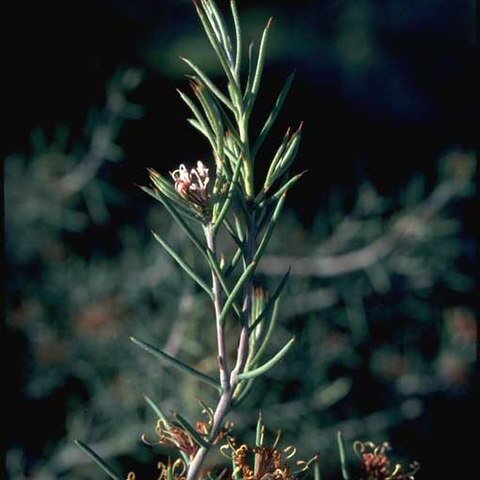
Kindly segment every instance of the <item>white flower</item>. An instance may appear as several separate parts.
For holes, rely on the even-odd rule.
[[[208,170],[201,161],[197,161],[197,168],[192,168],[189,172],[183,163],[179,167],[179,168],[170,173],[175,183],[175,189],[180,195],[189,201],[201,207],[204,207],[208,199],[208,193],[207,186],[209,181]]]

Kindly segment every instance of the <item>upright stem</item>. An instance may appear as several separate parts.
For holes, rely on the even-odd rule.
[[[237,384],[236,379],[238,374],[242,373],[249,353],[249,320],[252,303],[252,291],[253,277],[250,277],[245,283],[243,291],[242,317],[242,325],[237,352],[237,357],[235,366],[230,378],[230,382]],[[248,230],[246,238],[246,243],[245,264],[248,265],[252,262],[255,251],[255,238],[256,236],[254,214],[251,210],[248,220]]]
[[[218,403],[214,411],[213,422],[210,433],[209,443],[213,443],[223,425],[225,418],[230,411],[232,398],[238,383],[238,375],[243,372],[248,357],[249,337],[248,327],[251,308],[252,282],[251,278],[246,282],[243,290],[242,323],[237,352],[236,364],[230,375],[227,364],[224,327],[219,322],[223,304],[221,285],[216,275],[212,271],[212,289],[214,296],[214,306],[216,319],[217,341],[220,377],[222,392]],[[201,447],[189,465],[186,480],[196,480],[210,448]],[[251,212],[249,219],[245,260],[246,265],[250,264],[254,256],[255,244],[255,224],[253,212]],[[205,230],[207,245],[216,259],[217,257],[215,235],[212,225],[208,224]]]
[[[229,385],[229,380],[225,341],[225,333],[223,325],[220,324],[219,320],[221,315],[223,303],[222,295],[221,283],[212,269],[212,290],[214,297],[214,306],[216,322],[217,343],[220,380],[221,386],[224,391],[228,389]],[[215,234],[212,223],[208,223],[205,230],[205,234],[207,242],[207,246],[212,253],[214,258],[217,259],[216,244]]]
[[[212,291],[214,296],[213,300],[216,320],[217,343],[220,380],[222,392],[215,410],[213,418],[213,422],[210,433],[210,442],[213,443],[223,424],[224,420],[230,409],[231,401],[236,384],[230,382],[226,352],[225,341],[225,332],[224,327],[219,320],[221,315],[223,304],[223,296],[220,281],[212,269]],[[196,480],[205,459],[210,448],[201,447],[197,452],[189,465],[187,475],[187,480]],[[205,229],[205,234],[208,248],[210,249],[215,259],[217,259],[215,232],[210,222]]]
[[[215,311],[219,370],[222,392],[214,412],[213,421],[210,433],[210,445],[214,442],[224,422],[225,417],[229,413],[233,396],[238,383],[238,375],[244,371],[249,352],[249,319],[252,301],[252,277],[245,282],[243,290],[242,317],[242,325],[240,333],[235,366],[230,374],[228,369],[225,344],[225,334],[224,327],[219,321],[223,305],[223,296],[220,281],[212,270],[212,290],[214,297],[214,307]],[[243,164],[245,197],[249,206],[254,196],[254,189],[253,166],[251,159],[250,146],[248,135],[249,119],[249,113],[246,109],[242,101],[238,106],[236,117],[242,146],[241,160]],[[255,220],[253,208],[247,213],[247,233],[246,238],[245,265],[250,265],[254,257],[256,237]],[[196,480],[210,447],[201,447],[189,465],[186,480]],[[216,260],[217,258],[215,232],[210,222],[205,229],[207,245]]]

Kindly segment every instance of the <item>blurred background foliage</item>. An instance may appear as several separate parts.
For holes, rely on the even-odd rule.
[[[254,126],[268,110],[285,77],[295,68],[297,76],[276,134],[279,139],[287,125],[306,121],[297,170],[310,170],[289,198],[289,209],[260,268],[259,284],[269,287],[291,264],[292,272],[278,343],[290,332],[297,333],[300,346],[258,386],[233,418],[239,435],[250,436],[260,407],[270,428],[284,430],[284,440],[295,445],[305,458],[320,450],[325,478],[339,478],[334,434],[341,428],[347,440],[391,441],[400,457],[419,460],[423,468],[419,478],[457,476],[474,463],[463,435],[476,413],[474,384],[476,339],[474,273],[478,267],[474,233],[475,120],[474,2],[386,0],[246,1],[239,2],[247,37],[256,38],[268,16],[275,17],[268,64]],[[8,94],[4,115],[10,128],[4,137],[6,318],[5,347],[8,354],[9,383],[3,394],[16,418],[7,435],[6,478],[32,480],[101,478],[72,443],[72,438],[84,438],[127,471],[135,467],[153,479],[158,451],[140,443],[140,434],[153,430],[154,416],[144,405],[144,392],[166,407],[197,415],[197,397],[208,401],[209,392],[195,382],[163,367],[131,346],[126,338],[131,334],[146,338],[207,372],[216,370],[214,353],[206,301],[176,268],[150,236],[150,229],[160,229],[192,263],[198,260],[162,210],[135,187],[146,182],[146,166],[165,172],[179,163],[209,158],[206,145],[185,121],[187,111],[173,89],[186,81],[180,55],[189,55],[214,76],[218,73],[188,0],[141,0],[63,1],[49,0],[40,3],[18,2],[12,7],[11,66],[6,75]]]

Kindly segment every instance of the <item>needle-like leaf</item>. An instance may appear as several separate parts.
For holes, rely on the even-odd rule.
[[[238,375],[239,380],[246,380],[250,379],[255,378],[265,373],[272,368],[279,362],[284,358],[293,345],[295,341],[295,337],[292,337],[277,354],[268,361],[262,365],[252,370],[244,372]]]
[[[266,318],[267,314],[269,314],[275,303],[281,296],[288,281],[290,273],[290,268],[282,278],[277,287],[260,314],[255,320],[250,327],[250,333],[252,333],[259,324]]]
[[[232,15],[234,22],[236,42],[236,46],[235,69],[235,74],[238,79],[241,69],[242,47],[242,35],[238,12],[235,0],[231,0],[230,4]]]
[[[111,467],[92,449],[84,443],[78,440],[74,440],[74,443],[87,455],[113,480],[122,480],[122,477]]]
[[[345,450],[345,446],[342,433],[339,430],[337,433],[337,440],[340,458],[342,475],[343,480],[349,480],[350,477],[349,474],[347,463]]]
[[[207,138],[212,147],[215,148],[216,144],[214,134],[211,128],[207,124],[206,120],[197,107],[193,101],[183,92],[177,89],[177,91],[182,99],[187,105],[190,109],[201,127],[201,129],[199,129]]]
[[[163,192],[156,191],[148,187],[143,186],[139,186],[140,189],[159,202],[168,201],[166,198],[162,198],[162,194],[175,204],[177,211],[182,215],[192,220],[198,221],[198,219],[195,215],[191,208],[180,202],[172,198],[175,194],[178,198],[178,194],[173,193],[171,197],[169,192]]]
[[[158,405],[149,397],[146,395],[144,395],[144,398],[148,404],[152,409],[158,417],[160,419],[168,426],[168,421],[166,416],[162,411]]]
[[[279,200],[278,200],[270,220],[267,224],[264,234],[257,250],[254,258],[258,261],[261,257],[268,243],[272,233],[277,223],[285,201],[286,193],[283,193]]]
[[[130,340],[139,347],[161,360],[174,367],[195,377],[199,380],[219,390],[220,386],[219,384],[214,378],[202,373],[163,351],[155,347],[148,343],[136,338],[137,337],[129,336]]]
[[[294,185],[307,171],[306,169],[305,171],[301,172],[285,182],[275,193],[268,198],[263,200],[258,203],[259,208],[263,208],[270,205],[276,201]],[[257,195],[257,201],[261,199],[265,192],[262,190],[261,194]]]
[[[267,43],[269,34],[270,27],[273,19],[270,17],[263,32],[260,44],[258,56],[255,71],[251,88],[251,96],[249,99],[249,103],[246,110],[250,110],[253,106],[256,96],[258,92],[262,76],[265,60]]]
[[[238,160],[233,175],[225,200],[221,209],[217,217],[218,218],[214,218],[214,231],[217,231],[229,209],[232,202],[234,196],[234,192],[237,187],[238,180],[241,170],[241,162],[242,161]]]
[[[208,442],[206,442],[190,423],[180,414],[176,412],[173,412],[173,416],[175,419],[188,433],[197,444],[199,446],[203,448],[208,448],[209,446]]]
[[[255,158],[264,141],[271,129],[279,114],[290,89],[295,73],[296,72],[292,72],[288,77],[277,99],[274,107],[272,111],[266,121],[253,147],[251,152],[252,158]]]
[[[226,300],[222,311],[218,321],[219,325],[224,325],[226,317],[230,310],[236,297],[245,283],[250,277],[254,270],[256,266],[256,262],[253,261],[244,271],[240,277]]]
[[[172,217],[180,226],[185,232],[189,238],[192,242],[197,248],[202,255],[206,257],[206,246],[204,243],[182,217],[180,212],[164,198],[160,196],[158,199],[164,207]]]
[[[174,250],[167,241],[164,240],[161,236],[156,233],[152,231],[154,238],[161,244],[164,249],[189,276],[206,292],[209,296],[213,298],[213,294],[210,287],[206,283],[203,279],[196,274],[193,270]]]
[[[234,111],[236,110],[230,100],[222,93],[203,71],[192,62],[188,58],[180,57],[201,79],[206,86],[224,105],[231,110]]]

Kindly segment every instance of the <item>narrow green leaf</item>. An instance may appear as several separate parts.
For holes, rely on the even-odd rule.
[[[250,277],[254,270],[256,266],[256,262],[254,260],[244,271],[240,277],[226,300],[220,316],[218,320],[218,323],[223,326],[225,322],[226,317],[230,310],[236,297],[245,283]]]
[[[240,94],[239,88],[236,82],[235,76],[230,63],[227,55],[224,48],[219,41],[216,36],[215,32],[213,28],[210,20],[204,11],[194,2],[199,18],[207,35],[211,44],[230,83],[234,85],[237,92],[236,96],[239,96]],[[233,108],[232,111],[236,111]]]
[[[261,447],[263,446],[264,434],[264,428],[263,424],[261,410],[259,413],[257,422],[256,427],[256,432],[255,443],[256,447]]]
[[[254,378],[249,380],[244,380],[238,384],[233,397],[232,403],[232,407],[236,407],[242,403],[249,395],[253,387],[254,383]]]
[[[235,149],[235,146],[230,144],[231,145],[227,144],[226,146],[225,144],[225,153],[229,162],[229,166],[235,166],[231,169],[235,171],[235,167],[238,163],[242,164],[243,163],[241,159],[241,153]],[[229,181],[233,180],[232,179],[232,176],[230,176]]]
[[[164,249],[189,276],[209,295],[209,297],[213,298],[213,294],[210,287],[206,284],[204,280],[196,274],[190,266],[185,263],[185,262],[161,236],[152,231],[154,238],[161,244]]]
[[[218,107],[219,103],[209,92],[209,89],[205,86],[200,78],[192,76],[191,87],[195,95],[199,101],[205,113],[212,130],[215,134],[216,139],[223,142],[224,130],[220,112]]]
[[[255,447],[259,448],[263,446],[264,436],[264,425],[263,425],[261,412],[260,410],[258,417],[256,428]],[[254,472],[258,472],[260,466],[260,462],[261,458],[259,455],[255,455],[254,464]]]
[[[242,251],[243,254],[245,247],[243,240],[239,237],[239,233],[231,223],[231,221],[227,218],[225,218],[224,225],[230,235],[237,245]]]
[[[74,443],[87,455],[111,478],[114,480],[122,480],[122,477],[117,473],[92,449],[84,443],[78,440],[74,440]]]
[[[172,412],[175,419],[181,426],[181,427],[185,429],[196,443],[202,448],[209,449],[209,443],[205,441],[192,425],[180,414],[177,412]]]
[[[275,193],[268,198],[258,203],[259,208],[263,208],[267,206],[276,201],[294,185],[308,170],[304,170],[304,171],[296,175],[290,179],[285,182]],[[260,200],[265,193],[263,190],[257,197],[256,201]]]
[[[188,211],[192,215],[196,214],[190,205],[186,201],[183,197],[181,197],[175,189],[172,180],[166,178],[151,168],[147,169],[149,177],[153,184],[159,192],[172,201],[176,205],[184,211]]]
[[[234,66],[233,65],[232,50],[232,46],[230,38],[227,30],[225,21],[221,12],[214,1],[201,0],[203,4],[206,11],[210,14],[211,22],[212,27],[218,31],[217,38],[219,42],[223,47],[230,65]]]
[[[207,88],[228,108],[233,111],[235,111],[234,107],[230,100],[222,93],[208,77],[203,71],[192,62],[190,60],[183,57],[179,57],[201,78],[201,79]]]
[[[247,109],[251,110],[252,107],[259,89],[260,84],[263,71],[266,54],[266,49],[270,27],[273,19],[270,17],[263,32],[260,44],[256,66],[251,89],[251,93],[252,95]]]
[[[245,239],[246,236],[244,232],[244,227],[243,229],[242,224],[239,216],[235,214],[234,213],[233,219],[234,217],[234,224],[235,230],[238,236],[241,240],[242,242],[246,240]],[[246,214],[250,212],[245,212]]]
[[[337,440],[340,458],[342,475],[343,480],[349,480],[350,477],[349,474],[347,463],[345,450],[345,446],[342,433],[339,430],[337,433]]]
[[[162,420],[164,424],[167,429],[170,428],[170,423],[167,418],[165,414],[163,413],[158,405],[146,395],[144,395],[145,400],[146,400],[149,405],[154,411],[158,417]],[[186,462],[190,461],[188,456],[185,452],[181,451],[180,452],[180,453],[184,461]]]
[[[226,198],[222,207],[218,215],[214,220],[214,226],[213,224],[214,231],[217,231],[219,227],[222,223],[229,209],[233,199],[234,195],[234,190],[237,188],[238,180],[241,171],[242,163],[239,159],[234,171],[233,177],[230,183]]]
[[[277,118],[287,96],[294,78],[295,72],[292,72],[288,77],[277,99],[274,107],[272,111],[266,121],[253,147],[251,152],[252,158],[255,158],[265,139]]]
[[[165,192],[160,193],[148,187],[144,186],[139,186],[140,189],[156,200],[163,203],[163,201],[172,201],[175,205],[180,214],[192,220],[198,221],[198,219],[193,211],[170,197],[170,194],[166,194]],[[166,199],[164,197],[168,197],[168,200]],[[162,194],[165,196],[162,198]],[[175,193],[174,195],[179,195]]]
[[[197,119],[191,118],[187,118],[187,122],[189,123],[204,136],[205,136],[210,145],[213,151],[216,147],[216,144],[214,140],[209,136],[209,132],[206,132],[202,126],[198,121]]]
[[[236,127],[230,118],[226,110],[223,107],[219,102],[218,107],[222,116],[222,118],[227,127],[226,136],[229,135],[231,136],[237,146],[241,148],[242,144],[239,133]]]
[[[206,120],[201,113],[193,101],[183,92],[177,89],[177,91],[182,99],[187,105],[190,109],[194,115],[199,124],[203,128],[199,129],[203,134],[209,141],[213,148],[215,148],[216,143],[215,143],[213,131],[209,127]]]
[[[165,198],[159,197],[158,199],[164,207],[172,217],[180,226],[184,231],[192,242],[202,254],[202,255],[206,257],[206,246],[203,241],[199,238],[188,224],[182,217],[180,212],[172,205],[167,202]]]
[[[284,193],[277,202],[274,210],[269,222],[268,222],[263,236],[255,255],[254,259],[259,261],[264,252],[265,249],[268,244],[269,240],[274,229],[277,223],[285,201],[286,193]]]
[[[253,82],[254,68],[253,56],[254,42],[250,42],[248,50],[248,72],[247,79],[244,96],[243,97],[245,103],[247,104],[250,102],[252,83]]]
[[[144,398],[148,404],[152,409],[158,417],[160,419],[168,426],[168,421],[166,415],[162,412],[160,408],[151,398],[144,394]]]
[[[237,249],[234,255],[231,259],[228,265],[224,267],[224,276],[227,277],[233,272],[242,256],[243,253],[241,248],[237,248]]]
[[[296,155],[301,138],[302,127],[303,125],[302,123],[294,134],[293,133],[291,145],[289,145],[287,149],[280,162],[280,167],[282,167],[282,172],[278,174],[279,176],[283,174],[283,172],[289,167]]]
[[[225,151],[227,162],[223,165],[225,176],[230,183],[233,178],[233,172],[235,169],[235,167],[240,159],[240,153],[237,148],[235,144],[227,139],[225,143]]]
[[[285,152],[279,157],[277,162],[274,165],[273,171],[269,176],[267,173],[267,178],[264,185],[264,191],[268,190],[273,183],[284,174],[286,173],[291,164],[295,158],[300,144],[301,136],[301,126],[292,136],[286,147]]]
[[[209,263],[221,285],[224,292],[228,298],[231,294],[230,290],[227,284],[221,269],[216,258],[213,255],[210,249],[206,249],[207,257]],[[240,308],[233,302],[233,307],[239,319],[243,318],[242,317]]]
[[[250,379],[255,378],[265,373],[276,365],[279,361],[283,359],[293,345],[295,341],[295,337],[292,337],[277,354],[268,361],[259,367],[249,371],[244,372],[238,375],[239,380],[246,380]]]
[[[322,480],[320,468],[320,461],[318,455],[314,462],[314,480]]]
[[[222,47],[225,51],[226,46],[217,22],[214,18],[208,1],[200,0],[207,20],[208,20],[209,25],[213,32],[216,40]]]
[[[250,333],[252,333],[258,325],[262,322],[273,307],[275,303],[281,296],[288,281],[290,273],[290,268],[282,278],[274,292],[263,309],[261,313],[255,320],[252,324],[249,329]]]
[[[280,303],[282,295],[279,295],[275,301],[273,305],[272,312],[268,319],[268,324],[266,327],[266,332],[262,335],[263,337],[260,341],[258,348],[254,355],[248,363],[248,365],[255,366],[261,359],[266,349],[274,330],[277,323],[279,308]]]
[[[255,217],[256,224],[256,228],[257,236],[262,232],[266,225],[268,221],[269,217],[267,208],[257,208],[257,213]]]
[[[265,178],[264,190],[268,190],[268,189],[271,184],[271,179],[280,161],[285,150],[292,139],[291,136],[291,128],[289,127],[285,133],[281,143],[276,152],[274,157],[270,163],[269,168],[267,174]]]
[[[217,389],[221,388],[219,384],[214,378],[200,372],[172,356],[148,343],[134,337],[130,335],[129,339],[135,344],[157,358],[182,371],[190,374],[199,380]]]
[[[235,71],[237,78],[239,77],[241,69],[242,47],[242,35],[241,28],[238,11],[235,0],[231,0],[230,4],[232,15],[234,22],[236,45]]]
[[[226,474],[228,470],[227,468],[224,468],[217,476],[213,477],[211,473],[207,473],[207,480],[226,480]]]

